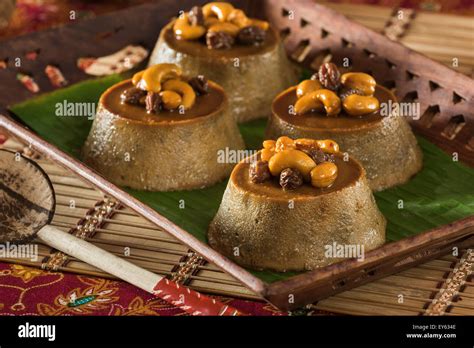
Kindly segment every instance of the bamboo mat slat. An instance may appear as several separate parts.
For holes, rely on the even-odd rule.
[[[399,38],[399,41],[412,49],[423,53],[429,57],[439,61],[450,68],[472,77],[474,69],[474,21],[472,17],[422,12],[417,12],[414,17],[410,22],[403,36]],[[365,5],[338,4],[325,1],[317,1],[343,14],[349,18],[375,31],[382,33],[386,25],[394,14],[394,9],[382,7]],[[459,61],[459,66],[453,66],[453,58],[457,58]]]
[[[236,280],[213,265],[202,260],[177,240],[127,207],[117,206],[94,227],[94,235],[89,236],[87,240],[115,254],[151,271],[170,277],[183,276],[180,281],[199,291],[227,296],[257,300],[260,298],[244,287]],[[308,306],[308,310],[314,309],[353,315],[424,315],[448,283],[466,251],[460,251],[458,255],[447,255],[410,269],[342,293]],[[473,26],[472,18],[425,13],[417,13],[404,34],[399,41],[467,75],[471,75],[474,67]],[[94,207],[106,199],[103,194],[72,173],[43,158],[38,161],[51,178],[57,195],[57,211],[52,224],[64,231],[74,232],[89,221],[86,216],[95,214]],[[373,30],[382,32],[394,13],[394,9],[364,5],[336,4],[319,1]],[[467,277],[444,314],[449,316],[464,315],[474,315],[474,283],[472,274]],[[113,277],[75,259],[70,259],[58,270],[93,276]],[[48,246],[39,244],[39,261],[11,259],[7,261],[41,268],[43,259],[55,254]],[[23,151],[24,145],[10,138],[3,146],[13,151]],[[452,67],[453,58],[459,58],[459,67]],[[194,272],[185,272],[188,266],[194,266]]]

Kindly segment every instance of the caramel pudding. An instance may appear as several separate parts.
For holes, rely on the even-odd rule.
[[[111,87],[102,95],[92,127],[83,149],[84,161],[115,184],[141,190],[158,191],[187,190],[210,186],[226,178],[234,166],[229,163],[218,163],[218,153],[221,149],[240,150],[245,147],[234,119],[229,111],[227,97],[224,91],[220,86],[201,75],[190,78],[183,76],[180,68],[171,64],[164,64],[155,66],[137,74],[133,79],[124,81]]]
[[[341,260],[342,258],[326,256],[327,247],[335,244],[344,245],[358,245],[367,251],[384,244],[386,220],[377,208],[373,195],[368,185],[363,167],[355,160],[340,152],[336,143],[331,140],[319,141],[283,137],[274,142],[265,141],[263,150],[258,154],[239,163],[233,170],[220,207],[209,228],[208,239],[212,247],[243,266],[260,270],[264,269],[279,271],[301,271],[315,269]],[[324,145],[336,144],[331,148]]]
[[[126,80],[114,86],[106,91],[101,97],[100,102],[104,108],[114,114],[118,115],[125,120],[153,125],[156,124],[185,123],[193,120],[197,122],[199,118],[208,117],[213,114],[224,109],[227,99],[224,90],[213,82],[209,82],[209,93],[196,99],[196,102],[190,110],[180,115],[179,110],[163,110],[158,114],[146,112],[146,109],[139,105],[134,105],[126,104],[121,101],[121,95],[127,90],[133,87],[132,80]]]
[[[180,66],[187,75],[203,74],[223,87],[229,98],[230,109],[238,123],[269,116],[272,99],[282,90],[296,83],[298,79],[297,69],[288,61],[278,32],[267,22],[250,18],[242,11],[225,2],[213,2],[201,7],[196,6],[182,16],[173,20],[162,30],[150,60],[150,64],[163,63],[174,63]]]
[[[369,90],[363,91],[368,85],[361,85],[359,89],[352,86],[348,88],[342,85],[332,90],[325,89],[316,78],[304,81],[299,85],[288,89],[277,96],[273,102],[272,109],[272,114],[268,123],[266,133],[267,138],[274,139],[284,135],[291,137],[324,138],[330,138],[335,141],[352,156],[360,161],[367,172],[367,177],[371,188],[376,191],[405,183],[422,168],[422,153],[408,123],[405,118],[394,114],[387,116],[382,116],[379,106],[389,102],[397,103],[396,97],[389,90],[376,84],[374,80],[368,74],[351,73],[351,76],[359,76],[363,79],[371,80]],[[308,91],[305,95],[304,91],[305,87]]]

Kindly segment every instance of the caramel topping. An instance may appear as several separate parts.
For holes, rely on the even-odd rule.
[[[132,79],[132,83],[137,87],[144,90],[157,93],[161,92],[161,84],[166,80],[180,77],[182,74],[181,68],[174,64],[158,64],[135,74]]]
[[[375,93],[376,81],[372,76],[365,73],[360,73],[353,72],[349,73],[341,75],[341,82],[344,87],[356,89],[362,92],[366,96],[371,96]]]
[[[152,93],[159,94],[164,105],[163,106],[168,110],[172,110],[182,106],[186,110],[190,109],[195,103],[196,97],[196,93],[190,84],[182,79],[182,70],[176,64],[157,64],[143,71],[137,73],[132,77],[132,82],[136,88]],[[149,103],[151,107],[147,107],[149,112],[155,112],[159,109],[157,107]]]

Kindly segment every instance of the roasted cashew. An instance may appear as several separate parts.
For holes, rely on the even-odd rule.
[[[266,149],[275,149],[276,143],[276,141],[274,140],[265,140],[263,143],[263,148]]]
[[[276,153],[274,149],[270,149],[264,148],[260,153],[261,160],[264,161],[268,162],[275,154]]]
[[[311,182],[314,187],[323,188],[329,187],[333,184],[337,177],[338,173],[338,167],[334,163],[328,162],[323,162],[312,169],[310,174],[311,176]]]
[[[303,80],[297,87],[296,93],[298,98],[301,98],[306,95],[310,93],[323,88],[319,81],[313,80]]]
[[[177,93],[181,96],[182,100],[182,104],[185,110],[189,109],[194,105],[196,98],[196,94],[192,87],[187,83],[180,80],[173,79],[166,81],[163,85],[163,91],[172,91]]]
[[[347,113],[352,116],[360,116],[374,112],[379,110],[380,104],[377,98],[370,96],[362,96],[354,94],[345,98],[343,102],[343,107],[346,112]]]
[[[300,138],[295,140],[296,149],[312,149],[310,148],[320,149],[325,152],[328,153],[334,154],[339,152],[339,146],[335,141],[331,140],[317,140],[304,138]]]
[[[168,110],[173,110],[179,107],[182,103],[182,97],[177,93],[173,91],[168,91],[166,90],[162,92],[161,91],[160,96],[161,96],[164,108]]]
[[[175,34],[178,39],[189,40],[194,40],[199,38],[203,36],[206,32],[206,27],[198,25],[194,26],[190,24],[188,14],[184,14],[178,18],[173,25],[173,29]]]
[[[208,32],[223,32],[232,36],[235,37],[237,36],[240,30],[240,28],[236,25],[231,23],[225,22],[219,22],[209,27]]]
[[[333,154],[338,153],[339,153],[340,149],[339,145],[335,141],[327,139],[328,140],[316,140],[316,142],[319,148],[325,152]]]
[[[286,150],[295,149],[296,147],[294,140],[286,136],[283,136],[278,138],[275,144],[275,150],[276,152],[280,152]]]
[[[205,18],[204,22],[205,26],[206,27],[208,28],[215,24],[220,23],[221,23],[218,18],[214,17],[208,17],[210,18]]]
[[[295,105],[295,111],[297,115],[301,115],[311,111],[319,109],[323,106],[328,116],[333,116],[339,114],[341,109],[341,102],[338,96],[333,92],[329,90],[325,89],[320,89],[306,95],[298,100]]]
[[[182,70],[177,65],[173,64],[158,64],[135,74],[132,79],[132,83],[138,88],[148,91],[159,93],[161,90],[161,84],[167,79],[177,78],[182,75]]]
[[[371,96],[375,93],[376,83],[375,79],[371,75],[364,73],[358,73],[353,72],[349,73],[341,75],[341,84],[348,88],[352,88],[360,90],[365,96]]]
[[[234,8],[230,3],[222,2],[213,2],[206,4],[203,8],[203,13],[205,18],[211,17],[212,16],[216,16],[221,22],[225,22],[230,14],[234,9]]]
[[[291,149],[289,150],[285,150],[278,152],[270,158],[269,163],[269,167],[270,171],[273,176],[278,176],[284,169],[289,168],[296,169],[300,171],[304,178],[308,181],[310,180],[310,173],[313,168],[317,166],[313,159],[303,152],[298,150]]]

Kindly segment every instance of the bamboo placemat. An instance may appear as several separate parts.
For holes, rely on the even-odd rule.
[[[78,235],[111,252],[152,271],[170,277],[199,291],[242,298],[260,299],[237,281],[213,265],[206,262],[175,239],[129,209],[114,201],[109,200],[99,191],[93,188],[74,174],[43,158],[36,158],[40,164],[51,177],[56,191],[57,205],[53,225],[65,231]],[[473,273],[474,252],[470,250],[460,250],[454,255],[448,255],[402,272],[326,299],[304,309],[301,313],[310,313],[315,309],[355,315],[474,315],[474,280]],[[468,75],[472,75],[474,64],[474,53],[472,49],[472,24],[470,18],[432,14],[416,14],[406,9],[407,20],[403,23],[394,19],[398,11],[387,8],[327,3],[330,7],[377,31],[382,32],[403,43]],[[11,262],[62,271],[105,277],[110,276],[77,260],[58,253],[46,246],[39,244],[39,262],[33,262],[10,258]],[[12,150],[29,153],[29,148],[10,138],[2,147]],[[458,66],[452,66],[452,58],[458,58]]]

